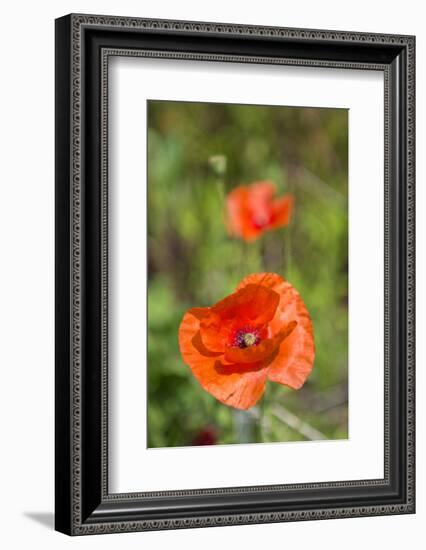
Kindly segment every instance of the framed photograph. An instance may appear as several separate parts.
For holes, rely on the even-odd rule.
[[[407,36],[71,14],[56,21],[56,530],[73,535],[414,513],[414,299],[415,37]]]

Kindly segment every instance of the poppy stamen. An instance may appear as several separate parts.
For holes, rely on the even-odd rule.
[[[234,338],[233,346],[241,348],[245,348],[253,346],[258,344],[260,340],[260,335],[259,330],[254,328],[248,327],[244,327],[237,332]]]
[[[257,339],[256,335],[252,333],[246,333],[243,337],[243,341],[244,343],[247,347],[250,346],[254,345],[256,343]]]

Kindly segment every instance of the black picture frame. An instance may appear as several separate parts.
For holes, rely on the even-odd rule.
[[[415,513],[414,404],[414,274],[415,36],[316,30],[71,14],[56,20],[56,412],[55,447],[56,457],[56,530],[71,535],[79,535],[133,531]],[[108,400],[107,357],[107,181],[106,129],[108,120],[107,73],[109,55],[135,55],[135,51],[146,57],[219,61],[278,64],[383,71],[385,84],[384,196],[385,220],[385,296],[384,479],[286,485],[238,487],[148,493],[108,494],[107,463],[107,406]]]

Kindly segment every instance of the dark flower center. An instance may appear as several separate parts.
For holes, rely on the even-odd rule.
[[[260,339],[260,335],[258,329],[247,327],[245,327],[239,330],[238,330],[235,336],[233,344],[237,347],[241,348],[245,348],[259,344]]]

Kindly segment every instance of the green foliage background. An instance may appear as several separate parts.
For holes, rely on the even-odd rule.
[[[295,441],[323,437],[330,439],[347,438],[348,326],[348,214],[347,203],[348,181],[348,112],[343,109],[298,108],[224,104],[148,101],[148,446],[155,447],[191,445],[194,439],[207,428],[213,431],[216,443]],[[292,283],[302,296],[313,320],[316,348],[316,358],[313,371],[302,390],[294,391],[274,383],[268,383],[263,398],[255,408],[242,412],[223,405],[202,389],[181,358],[178,345],[178,327],[185,311],[192,307],[210,306],[235,290],[237,284],[247,273],[275,271]],[[291,224],[286,228],[267,233],[253,244],[228,237],[224,223],[223,208],[225,194],[238,185],[268,179],[275,182],[279,194],[292,193],[295,198],[295,209]],[[226,157],[227,171],[221,176],[219,164],[210,158],[219,155]]]

